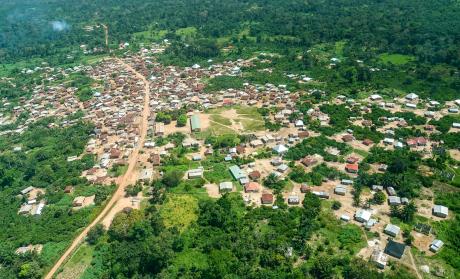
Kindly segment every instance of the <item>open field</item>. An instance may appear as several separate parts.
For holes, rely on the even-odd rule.
[[[382,61],[384,63],[391,63],[397,65],[401,65],[406,64],[414,60],[415,58],[411,56],[399,54],[392,54],[384,53],[379,56],[381,62]]]
[[[160,215],[162,216],[165,227],[175,227],[182,231],[186,229],[189,225],[197,219],[198,201],[195,197],[188,195],[171,195],[169,198],[161,208]]]
[[[94,250],[94,246],[91,246],[85,243],[81,244],[72,256],[64,265],[62,269],[62,272],[57,275],[55,279],[72,279],[79,278],[83,274],[85,270],[90,264],[93,256]]]

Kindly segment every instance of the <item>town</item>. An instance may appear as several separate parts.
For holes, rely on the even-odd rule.
[[[189,67],[164,66],[155,58],[166,49],[164,45],[154,44],[122,59],[106,58],[96,64],[63,69],[44,67],[23,70],[23,75],[40,74],[47,82],[35,88],[30,99],[23,98],[10,117],[3,115],[2,124],[14,123],[24,112],[31,116],[14,130],[4,130],[2,134],[21,133],[35,122],[47,117],[54,117],[59,120],[49,125],[65,127],[78,121],[75,115],[81,113],[81,119],[93,123],[94,130],[84,152],[93,155],[97,163],[80,175],[94,184],[123,184],[123,191],[133,185],[144,185],[144,190],[131,195],[125,194],[114,202],[114,206],[101,222],[108,227],[117,213],[128,208],[139,208],[150,192],[150,182],[161,179],[175,165],[185,166],[181,179],[213,198],[218,198],[229,192],[239,192],[248,207],[269,206],[276,210],[280,201],[291,207],[301,206],[305,195],[311,193],[333,204],[334,214],[341,222],[354,224],[365,230],[368,246],[359,251],[358,256],[372,261],[377,267],[384,269],[389,261],[399,261],[410,268],[430,273],[427,265],[417,267],[410,250],[406,248],[409,239],[412,246],[428,255],[433,255],[443,248],[444,242],[431,232],[430,225],[421,223],[411,229],[393,223],[393,208],[416,207],[416,214],[432,222],[452,218],[447,206],[433,203],[433,191],[422,186],[423,198],[414,198],[406,193],[399,194],[389,183],[368,185],[368,189],[357,195],[354,185],[362,168],[370,175],[387,173],[389,166],[375,158],[372,162],[365,157],[372,157],[375,149],[386,151],[405,150],[419,154],[424,159],[432,158],[444,145],[443,140],[436,140],[437,122],[459,113],[460,100],[442,103],[421,98],[415,92],[392,100],[375,93],[364,99],[351,99],[341,95],[322,101],[323,91],[316,89],[300,92],[290,92],[285,85],[243,83],[238,89],[226,88],[215,91],[207,90],[207,82],[222,78],[237,78],[243,75],[243,69],[254,67],[255,63],[269,63],[270,56],[262,54],[251,59],[214,63],[210,60],[207,66],[193,65]],[[25,203],[17,210],[20,215],[39,215],[46,207],[46,191],[31,185],[20,192],[19,196]],[[75,74],[88,76],[91,80],[92,96],[86,100],[77,99],[78,88],[60,81]],[[335,114],[338,110],[351,112],[347,120],[361,131],[350,129],[323,134],[322,129],[329,131],[340,122]],[[74,210],[94,205],[94,195],[88,196],[72,196]],[[460,133],[460,122],[449,121],[446,132]],[[320,101],[308,103],[308,108],[299,109],[299,101],[319,96]],[[312,78],[290,75],[298,83],[312,83]],[[17,253],[41,250],[35,246],[18,247]],[[453,148],[446,151],[456,160],[460,160],[460,151]],[[73,187],[69,184],[65,189],[65,194],[72,195]],[[372,131],[376,136],[368,138],[363,131]],[[68,161],[80,160],[82,156],[71,156]],[[312,179],[304,179],[309,173],[318,174]],[[8,108],[10,104],[4,99],[2,108]],[[147,116],[142,106],[147,99]],[[147,128],[146,135],[142,134],[144,124]],[[13,151],[20,151],[22,147],[16,146]],[[407,132],[417,128],[417,133]]]

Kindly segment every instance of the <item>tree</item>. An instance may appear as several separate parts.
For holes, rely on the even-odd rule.
[[[322,279],[334,278],[334,273],[332,259],[327,256],[321,256],[316,259],[316,260],[313,265],[310,272],[315,278]]]
[[[41,278],[41,269],[37,262],[33,261],[33,262],[23,264],[22,266],[21,264],[20,270],[18,276],[19,278],[30,279],[36,279]]]
[[[177,119],[177,125],[178,127],[182,127],[186,126],[187,122],[187,116],[185,114],[181,114]]]
[[[334,200],[332,203],[331,209],[332,208],[333,210],[337,210],[340,209],[342,205],[340,201],[338,201]]]
[[[411,223],[414,219],[414,216],[417,211],[417,208],[414,202],[410,202],[410,203],[404,206],[400,212],[400,219],[401,219],[405,222]]]
[[[90,245],[92,245],[96,244],[100,237],[104,234],[105,230],[103,225],[101,224],[96,224],[95,226],[90,229],[87,235],[86,240]]]
[[[379,204],[380,205],[384,203],[386,199],[386,198],[385,194],[381,191],[379,191],[375,193],[373,197],[373,201],[375,204]]]
[[[168,187],[176,187],[182,180],[184,173],[178,170],[172,170],[165,172],[161,181],[162,181],[162,183]]]
[[[275,174],[271,173],[270,175],[266,177],[263,181],[264,186],[268,188],[273,189],[275,192],[275,194],[280,193],[284,187],[286,183],[284,180],[280,180]]]

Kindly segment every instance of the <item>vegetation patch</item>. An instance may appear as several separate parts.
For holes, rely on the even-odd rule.
[[[198,201],[195,197],[188,195],[171,195],[167,200],[161,207],[160,212],[163,222],[166,227],[175,227],[181,232],[185,230],[189,225],[197,220]]]
[[[381,62],[386,63],[390,63],[396,65],[401,65],[406,64],[415,60],[415,58],[414,56],[399,54],[394,54],[384,53],[378,56]]]

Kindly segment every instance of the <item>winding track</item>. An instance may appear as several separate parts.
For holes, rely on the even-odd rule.
[[[144,82],[144,91],[145,91],[143,108],[140,126],[140,135],[138,143],[134,148],[128,160],[128,168],[124,175],[117,179],[117,183],[118,187],[109,201],[97,217],[75,238],[67,249],[57,261],[44,278],[47,279],[52,279],[54,275],[65,261],[85,238],[90,229],[102,221],[104,217],[114,210],[114,206],[118,200],[124,197],[126,185],[127,187],[136,176],[135,167],[138,160],[140,150],[144,144],[148,128],[149,104],[150,89],[149,84],[145,77],[143,76],[133,68],[120,59],[116,58],[115,60],[125,66],[128,70],[132,72],[140,79]]]

